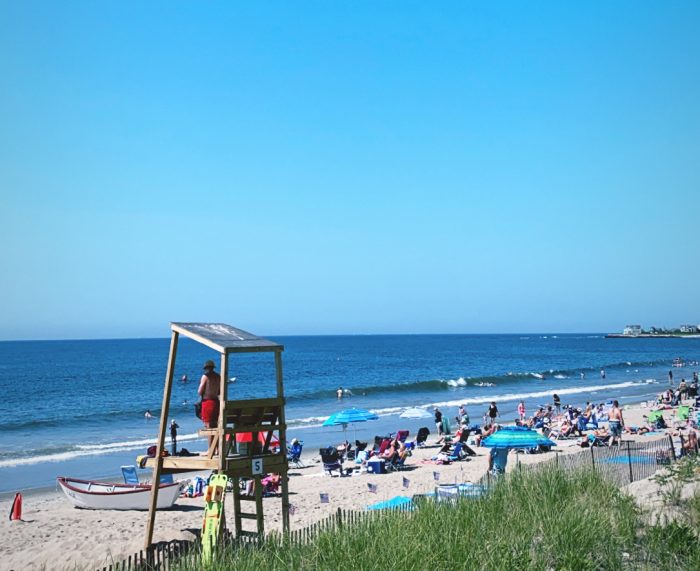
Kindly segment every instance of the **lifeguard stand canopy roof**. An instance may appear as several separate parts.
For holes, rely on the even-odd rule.
[[[172,330],[203,344],[221,353],[244,352],[283,351],[284,346],[227,324],[219,323],[188,323],[174,322],[170,324]]]

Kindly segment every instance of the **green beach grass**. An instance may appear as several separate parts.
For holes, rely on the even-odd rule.
[[[453,503],[424,501],[416,511],[407,513],[387,513],[323,532],[306,544],[293,544],[275,536],[254,549],[223,549],[208,568],[214,571],[245,571],[306,569],[310,570],[341,569],[366,570],[382,569],[486,569],[490,570],[539,569],[603,570],[700,568],[697,521],[655,526],[646,525],[632,498],[591,471],[566,472],[554,468],[531,473],[515,474],[501,480],[488,495],[481,498],[463,498]],[[175,567],[181,571],[203,568],[196,553]]]

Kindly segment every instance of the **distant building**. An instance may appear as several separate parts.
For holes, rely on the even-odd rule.
[[[698,333],[699,329],[698,330],[698,326],[692,325],[681,325],[680,328],[680,332],[683,333]]]
[[[623,335],[636,336],[643,334],[642,333],[642,329],[641,325],[626,325],[623,331]]]

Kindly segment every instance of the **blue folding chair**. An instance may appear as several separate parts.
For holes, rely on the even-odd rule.
[[[303,468],[304,465],[301,459],[301,455],[303,448],[303,443],[296,441],[288,449],[287,458],[290,465],[292,464],[298,468]]]
[[[121,466],[121,469],[123,476],[125,484],[132,485],[139,485],[140,483],[137,472],[136,467],[132,465],[133,466]],[[170,484],[174,482],[173,474],[162,474],[160,478],[160,484]]]
[[[133,485],[137,485],[140,483],[136,469],[136,467],[132,465],[133,466],[121,466],[121,469],[123,476],[125,484]]]

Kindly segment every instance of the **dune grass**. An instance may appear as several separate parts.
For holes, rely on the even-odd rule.
[[[638,568],[681,568],[696,560],[700,551],[696,544],[685,548],[686,540],[695,533],[690,527],[644,529],[638,510],[632,499],[591,471],[565,472],[554,468],[534,473],[515,474],[504,479],[484,498],[466,498],[453,503],[424,502],[412,513],[387,513],[322,533],[306,544],[296,545],[274,536],[254,549],[227,549],[218,554],[208,568],[217,571],[232,570],[351,569],[356,570],[385,569],[487,569],[491,570],[532,569],[612,570]],[[193,553],[192,558],[183,560],[178,568],[182,571],[202,568],[197,555]],[[673,554],[674,567],[667,567],[662,559]],[[677,552],[669,553],[674,545]]]

